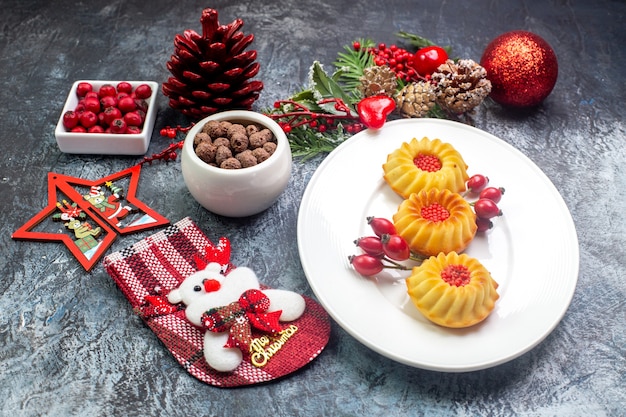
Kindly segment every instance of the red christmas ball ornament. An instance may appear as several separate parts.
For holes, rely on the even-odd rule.
[[[487,77],[492,85],[491,98],[502,105],[514,107],[530,107],[538,105],[550,94],[556,82],[558,74],[558,63],[555,53],[548,43],[538,35],[525,31],[511,31],[503,34],[494,39],[486,48],[480,62],[487,72]]]

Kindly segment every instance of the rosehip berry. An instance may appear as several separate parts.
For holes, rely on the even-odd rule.
[[[385,233],[381,238],[383,249],[386,256],[394,260],[401,261],[409,259],[410,255],[410,249],[405,239],[400,236],[396,234],[390,235]]]
[[[80,98],[81,98],[85,97],[87,93],[92,91],[93,87],[90,83],[86,82],[79,82],[77,86],[76,91],[76,95]]]
[[[393,223],[389,220],[384,218],[376,217],[367,217],[367,221],[370,226],[376,235],[380,237],[385,234],[393,235],[397,234],[396,228]]]
[[[498,188],[494,187],[487,187],[479,194],[479,198],[483,198],[491,200],[497,203],[500,201],[505,191],[505,189],[501,187]]]
[[[94,112],[87,110],[86,110],[79,116],[80,123],[83,127],[87,129],[97,124],[98,122],[98,116]]]
[[[126,133],[127,127],[126,123],[123,118],[120,118],[113,120],[110,127],[110,132],[116,134],[121,134]]]
[[[109,107],[113,107],[117,106],[117,102],[118,102],[117,98],[114,96],[103,96],[100,100],[100,104],[102,109],[105,109]]]
[[[381,239],[377,236],[369,236],[365,237],[362,237],[356,240],[355,239],[355,244],[359,247],[366,253],[372,256],[380,258],[380,257],[384,256],[384,253]]]
[[[377,274],[382,271],[383,267],[384,267],[380,259],[367,254],[363,254],[359,255],[354,255],[349,257],[349,261],[357,272],[362,275],[367,276],[372,276]]]
[[[92,97],[88,97],[83,100],[83,104],[85,108],[86,111],[90,111],[97,114],[100,110],[101,108],[99,99]]]
[[[129,82],[121,81],[123,82],[119,82],[116,87],[118,93],[124,93],[129,94],[131,93],[133,89],[131,84]]]
[[[119,108],[115,107],[109,107],[104,110],[103,114],[103,118],[102,122],[107,126],[111,125],[115,119],[118,119],[123,117],[122,113]]]
[[[101,98],[107,96],[115,96],[117,92],[114,86],[110,84],[105,84],[100,87],[98,94],[99,98]]]
[[[499,208],[496,203],[491,200],[487,199],[478,199],[474,204],[474,210],[476,214],[479,218],[488,219],[498,216],[502,216],[502,212]]]
[[[477,193],[481,192],[487,185],[489,181],[488,177],[480,174],[476,174],[469,178],[466,185],[467,185],[468,190],[472,192]]]
[[[63,124],[66,129],[71,129],[78,125],[79,121],[79,116],[76,112],[69,110],[71,111],[66,111],[63,115]]]
[[[134,91],[137,98],[141,99],[145,99],[149,98],[152,94],[152,90],[150,86],[147,84],[140,84],[140,85],[136,87],[135,91]]]
[[[493,224],[491,220],[479,217],[476,218],[477,231],[480,232],[484,232],[492,228]]]

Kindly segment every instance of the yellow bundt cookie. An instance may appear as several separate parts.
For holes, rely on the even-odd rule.
[[[478,260],[467,255],[452,252],[446,255],[442,253],[425,260],[420,266],[413,268],[411,276],[405,280],[411,301],[422,314],[431,321],[439,325],[452,328],[459,328],[468,327],[483,321],[493,311],[495,303],[499,296],[496,290],[498,285],[489,272]]]
[[[408,198],[410,194],[431,188],[448,189],[454,192],[460,192],[465,191],[465,184],[469,177],[467,173],[467,166],[459,152],[451,145],[438,139],[431,140],[426,137],[420,140],[414,138],[409,143],[405,142],[397,149],[388,155],[387,162],[383,165],[384,179],[394,191],[404,198]]]
[[[413,194],[401,203],[397,211],[393,216],[393,222],[398,234],[404,238],[413,252],[423,256],[432,256],[442,252],[446,253],[454,251],[462,252],[473,239],[477,231],[476,216],[470,205],[460,194],[452,192],[446,189],[442,190],[432,188],[427,191],[422,191]]]

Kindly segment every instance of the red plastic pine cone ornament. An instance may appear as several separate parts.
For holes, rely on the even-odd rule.
[[[505,106],[518,107],[531,107],[540,104],[551,92],[557,80],[558,72],[558,64],[556,56],[553,50],[545,40],[537,35],[526,31],[511,31],[503,34],[494,39],[486,48],[481,59],[481,65],[487,70],[487,78],[491,81],[492,89],[490,96],[493,100]]]
[[[227,25],[220,25],[218,21],[218,11],[208,8],[203,11],[200,21],[202,26],[202,35],[189,29],[175,36],[174,42],[175,50],[166,66],[172,75],[162,86],[162,91],[169,99],[169,105],[193,119],[199,119],[223,110],[234,109],[244,109],[249,110],[263,88],[263,82],[250,80],[258,74],[260,65],[255,62],[258,53],[254,50],[244,51],[254,40],[254,34],[245,35],[239,30],[244,24],[240,18]]]

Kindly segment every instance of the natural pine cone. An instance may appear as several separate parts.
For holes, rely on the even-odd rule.
[[[404,116],[417,118],[426,116],[429,111],[435,106],[436,98],[435,87],[429,82],[420,81],[407,84],[395,97],[398,111]]]
[[[440,66],[432,75],[432,80],[436,82],[437,88],[437,102],[442,108],[454,113],[461,114],[473,109],[481,103],[489,94],[491,90],[491,82],[486,78],[487,74],[485,69],[471,59],[462,59],[455,63],[453,60],[448,60]]]
[[[254,34],[245,35],[239,30],[243,25],[243,20],[237,19],[228,25],[220,25],[218,21],[218,12],[213,9],[204,9],[201,16],[202,36],[192,30],[185,30],[183,34],[176,34],[174,41],[175,51],[166,65],[172,75],[162,86],[162,91],[169,99],[169,106],[194,119],[199,119],[222,110],[231,109],[250,109],[263,87],[262,81],[249,81],[259,73],[259,64],[255,62],[257,55],[256,50],[244,51],[254,40]]]
[[[359,90],[363,95],[365,97],[380,95],[392,96],[395,92],[397,87],[397,77],[395,72],[386,65],[381,66],[373,66],[363,69],[363,75],[360,79],[361,85],[359,86]]]

